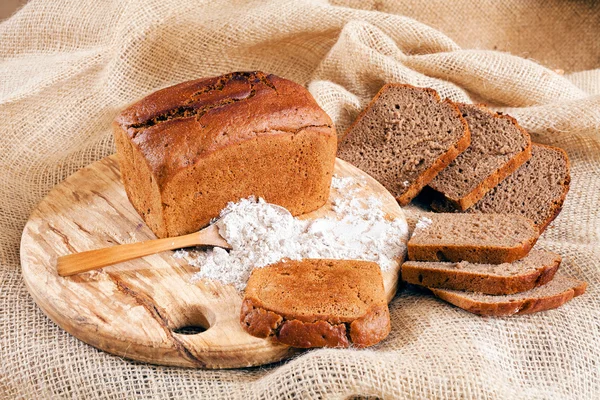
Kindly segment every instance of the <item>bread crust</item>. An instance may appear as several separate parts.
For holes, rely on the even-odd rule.
[[[463,125],[464,129],[463,136],[443,154],[409,186],[404,193],[396,198],[400,205],[404,206],[410,203],[426,185],[434,179],[436,175],[451,163],[461,153],[469,146],[471,140],[469,127],[465,119],[463,118],[458,106],[449,99],[445,99],[444,102],[450,105],[456,110],[457,114]],[[340,142],[344,140],[366,114],[373,105],[385,91],[391,87],[405,87],[422,90],[429,92],[440,102],[442,101],[437,91],[431,88],[427,88],[417,87],[409,84],[393,83],[388,83],[382,86],[382,87],[350,126],[344,133]]]
[[[254,270],[248,282],[240,314],[241,325],[249,334],[262,338],[268,338],[290,346],[303,348],[318,347],[366,347],[378,343],[390,333],[390,318],[380,268],[376,263],[365,261],[345,260],[306,259],[304,260],[289,260]]]
[[[261,338],[270,338],[280,343],[294,347],[302,348],[325,347],[337,347],[346,348],[351,346],[361,348],[374,345],[387,337],[391,329],[388,306],[372,306],[364,316],[350,322],[331,322],[323,319],[310,322],[286,317],[258,306],[252,299],[244,299],[240,316],[241,323],[245,330],[252,335]]]
[[[507,119],[516,126],[527,140],[527,145],[525,149],[517,154],[506,163],[497,169],[487,177],[474,189],[462,198],[454,198],[439,191],[451,205],[461,211],[465,211],[478,201],[489,191],[499,184],[505,178],[515,171],[523,164],[531,158],[531,152],[532,144],[530,136],[528,132],[518,124],[517,120],[507,114],[499,114],[491,111],[484,104],[476,104],[479,109],[488,113],[495,118]],[[437,191],[436,189],[432,187],[433,190]]]
[[[560,293],[554,295],[536,298],[526,298],[515,300],[514,299],[501,302],[488,303],[475,301],[462,295],[434,288],[430,289],[436,296],[452,304],[469,312],[483,316],[508,316],[520,314],[528,314],[557,308],[574,298],[584,293],[588,284],[584,282],[579,282],[578,286],[566,290]]]
[[[370,312],[350,323],[349,335],[352,343],[355,347],[361,348],[371,346],[379,342],[388,336],[391,330],[389,311],[387,305],[385,306],[375,306],[371,308]]]
[[[453,271],[429,268],[406,261],[402,266],[402,279],[408,283],[430,288],[437,288],[457,290],[495,295],[507,295],[526,291],[545,284],[552,280],[561,263],[561,256],[557,254],[551,262],[525,274],[506,276],[492,275],[476,272],[457,269]]]
[[[558,215],[561,212],[563,204],[570,189],[571,178],[570,173],[570,162],[569,158],[567,154],[562,148],[536,143],[536,145],[552,149],[561,153],[565,159],[566,165],[566,176],[565,181],[563,185],[563,194],[560,198],[553,202],[553,205],[550,212],[548,216],[544,222],[538,226],[541,234]]]
[[[217,77],[186,82],[157,91],[123,110],[114,120],[113,127],[124,185],[131,203],[158,237],[176,236],[196,231],[208,224],[228,202],[253,195],[262,196],[268,201],[288,208],[294,216],[312,211],[323,205],[327,199],[337,151],[337,137],[332,121],[303,86],[282,78],[255,71],[233,73]],[[280,177],[279,185],[267,178],[273,175]]]
[[[468,246],[443,245],[414,245],[408,244],[408,259],[416,261],[449,261],[453,262],[468,261],[473,263],[494,264],[510,263],[519,260],[527,255],[537,241],[538,237],[527,238],[529,239],[513,247]]]

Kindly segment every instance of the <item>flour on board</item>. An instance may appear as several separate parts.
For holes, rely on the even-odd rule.
[[[404,244],[408,234],[408,228],[404,219],[387,220],[382,209],[383,205],[377,196],[363,198],[356,195],[364,188],[353,178],[333,176],[332,189],[337,190],[339,195],[333,204],[334,215],[304,221],[293,217],[280,207],[252,197],[229,204],[221,213],[221,218],[216,222],[220,233],[233,248],[229,251],[219,248],[204,250],[178,250],[174,257],[186,259],[191,265],[198,267],[200,271],[194,275],[193,280],[208,279],[232,285],[242,292],[253,268],[259,268],[286,259],[297,260],[307,258],[352,259],[373,261],[378,263],[383,271],[393,268],[396,259],[404,255],[406,248]]]

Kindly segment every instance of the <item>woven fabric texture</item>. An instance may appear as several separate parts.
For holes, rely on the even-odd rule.
[[[509,399],[594,399],[600,392],[600,138],[600,68],[600,7],[597,2],[573,1],[457,1],[337,1],[332,4],[325,1],[69,0],[33,0],[0,26],[0,172],[0,398],[111,398],[237,398],[244,399],[317,398],[336,399],[358,395],[388,398]],[[393,81],[431,87],[452,100],[485,102],[514,116],[532,133],[533,140],[565,148],[571,160],[572,185],[562,212],[539,241],[539,248],[555,250],[563,256],[562,273],[588,281],[588,292],[559,309],[534,315],[510,318],[483,318],[471,315],[420,292],[402,291],[391,304],[392,332],[384,342],[368,350],[311,350],[283,363],[259,368],[217,371],[159,367],[124,360],[88,346],[58,328],[36,307],[21,279],[18,242],[28,216],[48,191],[78,169],[115,152],[109,124],[123,106],[157,89],[189,79],[255,68],[304,83],[334,120],[340,134],[384,83]]]

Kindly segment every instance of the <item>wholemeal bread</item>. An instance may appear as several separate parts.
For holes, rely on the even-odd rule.
[[[358,347],[370,346],[384,339],[390,332],[390,320],[380,267],[376,263],[364,261],[306,259],[299,261],[286,261],[262,268],[254,269],[247,286],[241,312],[241,326],[252,335],[263,338],[270,337],[279,342],[290,346],[303,348],[318,347],[347,347],[351,345]]]
[[[537,240],[539,235],[537,229],[531,220],[518,215],[496,214],[464,214],[444,213],[432,214],[420,219],[408,243],[408,259],[416,261],[450,261],[455,262],[466,261],[474,263],[494,264],[509,263],[520,259],[526,256]]]
[[[446,200],[451,203],[459,210],[465,210],[482,198],[486,193],[519,167],[531,157],[531,140],[529,135],[524,129],[520,127],[515,119],[507,115],[500,115],[491,111],[483,105],[457,104],[468,124],[471,135],[471,142],[468,148],[434,178],[429,184],[431,188],[445,196]]]
[[[431,262],[407,261],[402,266],[402,279],[406,282],[431,288],[438,288],[458,290],[496,295],[506,295],[526,291],[547,283],[553,278],[561,262],[560,255],[547,251],[532,250],[527,256],[512,263],[496,264],[479,264],[462,261],[457,263],[445,262]]]
[[[504,180],[465,212],[472,213],[505,213],[520,214],[534,221],[540,232],[544,231],[561,210],[570,186],[569,159],[565,152],[559,148],[533,143],[532,148],[532,158]],[[452,205],[437,198],[431,205],[435,210],[448,212],[456,211]]]
[[[470,135],[468,127],[457,106],[449,100],[442,101],[435,90],[398,84],[388,84],[383,87],[344,135],[338,150],[338,157],[351,163],[371,175],[386,187],[397,199],[401,205],[406,205],[443,169],[463,151],[467,148],[470,142]]]
[[[454,305],[472,313],[488,316],[508,316],[518,314],[527,314],[557,308],[575,297],[585,293],[587,283],[563,276],[555,276],[553,280],[546,284],[525,292],[502,296],[497,296],[443,289],[430,289],[436,296]]]
[[[304,87],[285,79],[259,72],[235,72],[223,76],[186,82],[156,92],[127,108],[116,117],[113,126],[122,177],[127,194],[134,207],[158,237],[176,236],[196,231],[209,223],[230,202],[253,195],[287,208],[292,214],[297,215],[312,211],[323,205],[327,199],[335,160],[337,137],[331,120]]]

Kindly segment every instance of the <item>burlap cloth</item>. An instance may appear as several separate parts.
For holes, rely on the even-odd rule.
[[[374,1],[332,5],[325,2],[146,0],[125,2],[121,0],[33,1],[0,26],[0,209],[0,396],[7,398],[228,398],[342,398],[353,395],[373,395],[390,398],[487,398],[491,399],[598,398],[600,387],[600,69],[600,44],[600,7],[592,2],[564,1],[399,2]],[[476,317],[421,293],[403,292],[391,304],[392,332],[387,340],[369,350],[315,350],[271,367],[224,371],[190,370],[138,364],[98,351],[60,330],[37,308],[24,287],[19,268],[19,238],[28,215],[51,188],[82,167],[115,152],[109,126],[114,115],[123,105],[160,87],[193,78],[256,68],[304,83],[342,130],[384,82],[395,81],[436,88],[442,96],[461,101],[484,101],[507,110],[532,132],[534,140],[563,147],[572,161],[572,185],[562,213],[539,241],[539,247],[558,251],[564,258],[562,273],[589,281],[588,293],[557,310],[530,316],[492,319]],[[549,70],[538,63],[494,50],[504,50],[549,65]]]

